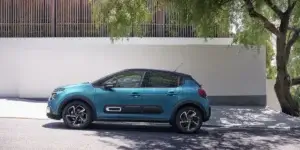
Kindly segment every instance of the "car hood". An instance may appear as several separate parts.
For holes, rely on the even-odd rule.
[[[79,83],[66,85],[58,87],[59,88],[63,88],[67,89],[68,88],[72,88],[86,86],[91,86],[91,83],[87,82],[82,82],[84,83]]]

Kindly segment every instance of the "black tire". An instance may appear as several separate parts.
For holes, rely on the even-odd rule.
[[[173,126],[178,132],[187,134],[194,133],[198,132],[202,125],[203,121],[202,115],[200,110],[194,107],[189,106],[181,108],[176,114],[175,119],[175,124],[173,124]],[[184,117],[187,116],[189,117]]]
[[[91,124],[92,120],[92,111],[90,107],[86,104],[82,102],[78,101],[74,101],[66,105],[63,110],[62,115],[63,120],[65,125],[69,128],[74,129],[82,129],[86,128]]]

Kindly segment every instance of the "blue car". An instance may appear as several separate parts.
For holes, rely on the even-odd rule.
[[[138,122],[162,122],[169,123],[181,133],[196,133],[201,127],[203,122],[209,121],[211,110],[207,96],[205,91],[199,83],[194,80],[192,76],[187,74],[176,72],[162,70],[148,69],[127,69],[109,75],[90,83],[89,82],[59,87],[54,90],[48,100],[47,113],[48,118],[59,120],[63,119],[65,125],[70,128],[77,129],[82,129],[87,127],[94,121],[115,121]]]

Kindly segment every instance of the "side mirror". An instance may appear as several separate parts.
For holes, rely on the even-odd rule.
[[[112,89],[114,86],[114,84],[110,83],[108,83],[104,85],[104,88],[107,89]]]

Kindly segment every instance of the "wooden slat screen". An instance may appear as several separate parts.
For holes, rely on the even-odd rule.
[[[91,10],[93,3],[90,3],[89,0],[0,0],[0,37],[108,37],[109,35],[106,25],[102,24],[100,29],[96,28],[92,21],[91,14]],[[192,25],[185,25],[172,23],[168,18],[171,16],[167,13],[169,8],[167,7],[160,11],[153,7],[150,8],[154,15],[151,23],[147,23],[141,24],[143,31],[143,37],[194,37],[196,36],[194,28]],[[229,37],[228,32],[217,32],[212,36],[216,37]],[[152,0],[149,0],[149,7],[154,5]],[[131,36],[135,36],[134,31]],[[172,17],[174,17],[173,13]]]

